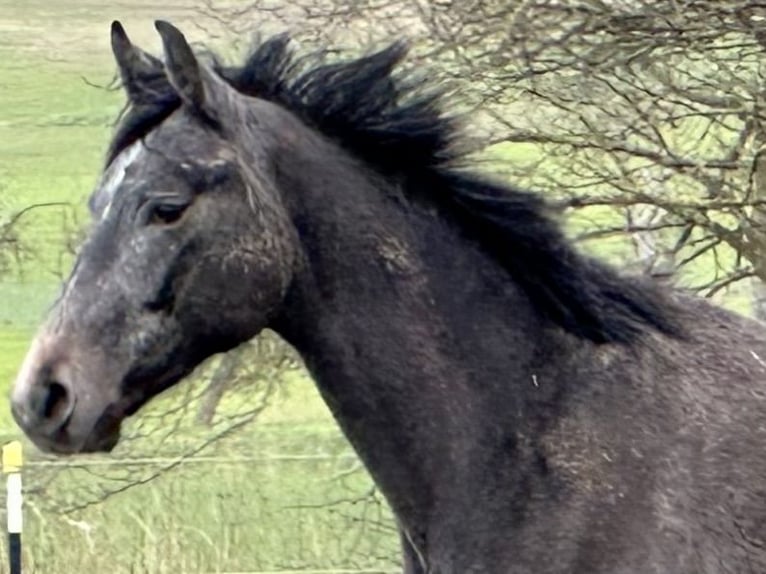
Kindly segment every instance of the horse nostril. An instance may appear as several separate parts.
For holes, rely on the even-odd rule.
[[[69,414],[69,393],[66,387],[61,383],[54,380],[47,383],[47,394],[43,403],[42,410],[43,420],[52,421],[63,423]]]

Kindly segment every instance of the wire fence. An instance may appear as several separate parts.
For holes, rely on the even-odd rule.
[[[352,454],[341,455],[302,454],[287,455],[253,456],[201,456],[187,457],[183,456],[175,457],[141,457],[121,459],[86,459],[75,461],[71,461],[63,459],[47,460],[32,460],[25,464],[26,469],[45,468],[63,468],[67,469],[97,467],[124,467],[153,465],[164,466],[170,465],[241,464],[245,463],[256,464],[272,464],[278,462],[323,461],[357,461],[357,457]]]
[[[177,461],[175,457],[141,456],[124,459],[103,458],[51,460],[34,456],[24,466],[25,493],[24,572],[100,571],[161,574],[175,572],[233,574],[318,574],[385,573],[399,571],[398,535],[389,509],[352,452],[312,454],[193,456]],[[8,550],[3,543],[0,563],[5,563]]]

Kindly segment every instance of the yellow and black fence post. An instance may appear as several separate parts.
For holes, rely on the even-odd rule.
[[[2,472],[7,475],[7,516],[8,546],[10,569],[10,574],[21,574],[21,543],[22,521],[22,480],[21,473],[23,461],[22,456],[22,444],[18,441],[12,441],[2,447]]]

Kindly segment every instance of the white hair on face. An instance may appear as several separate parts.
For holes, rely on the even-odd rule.
[[[138,140],[125,149],[116,157],[108,168],[102,175],[97,187],[98,204],[104,205],[103,209],[99,209],[101,212],[101,219],[105,219],[108,215],[117,191],[125,177],[126,169],[140,158],[145,153],[146,149],[142,141]]]
[[[102,175],[97,185],[94,197],[96,198],[95,212],[100,214],[100,219],[103,220],[107,217],[118,189],[124,180],[127,168],[141,157],[146,150],[142,141],[138,140],[121,152],[112,162]],[[78,279],[78,262],[75,262],[74,268],[61,297],[65,301],[67,295],[75,285]]]

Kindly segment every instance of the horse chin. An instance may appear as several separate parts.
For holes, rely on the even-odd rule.
[[[84,440],[78,439],[70,434],[67,429],[63,429],[53,437],[30,434],[30,438],[37,448],[44,452],[56,455],[65,456],[93,453],[110,453],[119,442],[120,436],[121,420],[110,416],[108,420],[102,418]]]
[[[139,400],[134,400],[112,405],[106,409],[98,419],[90,432],[78,448],[67,450],[65,445],[65,452],[58,452],[62,454],[110,453],[118,444],[121,437],[121,429],[123,421],[137,412],[147,401],[143,399]]]
[[[121,434],[121,425],[126,415],[108,409],[97,422],[93,429],[84,442],[78,452],[81,453],[107,453],[112,451],[119,442]]]
[[[126,410],[116,403],[107,407],[98,418],[88,434],[78,444],[73,441],[71,445],[63,444],[63,449],[59,448],[57,454],[73,454],[106,453],[110,452],[116,447],[120,440],[122,423],[127,416]]]
[[[115,431],[109,434],[96,437],[92,436],[85,443],[79,453],[109,453],[116,447],[120,439],[120,431],[118,427]]]

